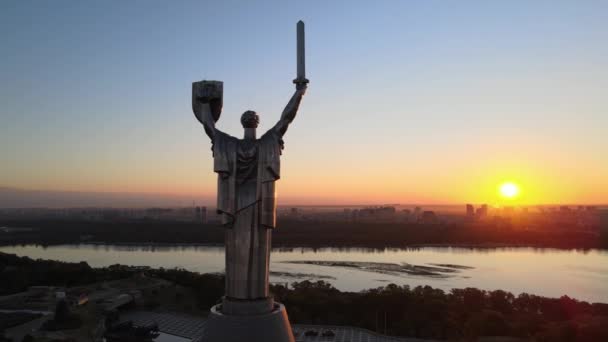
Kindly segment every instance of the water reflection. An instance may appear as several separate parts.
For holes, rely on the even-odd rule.
[[[502,289],[516,294],[525,292],[554,297],[558,297],[565,294],[582,300],[608,302],[608,291],[605,285],[608,281],[608,250],[570,250],[523,247],[435,247],[386,248],[319,248],[281,247],[273,249],[271,257],[271,281],[286,283],[304,279],[329,281],[339,289],[353,291],[384,286],[390,283],[413,286],[428,285],[446,290],[453,288],[476,287],[489,290]],[[76,245],[42,246],[26,245],[0,247],[0,251],[35,258],[52,259],[71,262],[85,261],[95,268],[119,263],[132,265],[170,268],[177,267],[203,273],[224,271],[224,247],[219,245],[173,245],[169,244],[129,245],[80,244]],[[461,269],[448,277],[430,277],[421,272],[378,274],[361,267],[331,267],[332,261],[360,265],[379,263],[390,265],[414,265],[420,268],[439,265],[462,265],[470,267]]]

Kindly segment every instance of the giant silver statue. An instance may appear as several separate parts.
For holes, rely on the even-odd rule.
[[[306,83],[297,83],[295,92],[276,124],[258,139],[256,130],[259,122],[258,114],[253,111],[247,111],[241,115],[241,122],[244,128],[244,137],[240,140],[221,131],[214,125],[221,113],[222,101],[216,94],[221,87],[221,82],[195,82],[193,89],[193,110],[211,140],[214,162],[214,170],[218,175],[217,208],[226,229],[225,241],[226,247],[226,297],[238,299],[255,299],[268,297],[268,268],[272,229],[276,227],[276,200],[275,183],[280,177],[280,159],[283,146],[283,136],[295,116],[306,89]]]
[[[280,177],[280,160],[283,147],[283,137],[295,117],[302,99],[306,91],[308,81],[305,77],[304,56],[304,23],[299,21],[297,33],[297,76],[294,81],[296,89],[278,121],[273,127],[258,138],[256,130],[259,123],[259,115],[253,111],[247,111],[241,115],[241,123],[244,129],[244,135],[242,139],[231,136],[219,130],[216,125],[222,111],[223,99],[223,83],[218,81],[202,81],[193,83],[192,94],[192,105],[194,114],[211,140],[214,162],[214,172],[218,173],[217,202],[217,209],[225,229],[226,276],[225,296],[221,305],[215,308],[215,314],[224,319],[228,316],[257,316],[272,313],[277,307],[269,294],[269,262],[271,246],[271,234],[276,225],[276,214],[277,198],[275,190],[275,183]],[[292,334],[289,328],[287,336]],[[231,330],[225,327],[221,330]]]

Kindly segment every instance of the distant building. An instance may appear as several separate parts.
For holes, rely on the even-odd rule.
[[[345,221],[353,221],[352,210],[349,208],[344,208],[343,211],[343,217]]]
[[[422,210],[420,207],[415,207],[414,210],[414,217],[417,221],[418,219],[419,221],[420,217]]]
[[[144,218],[149,219],[156,220],[160,220],[166,217],[167,216],[169,216],[172,211],[172,209],[166,208],[149,208],[145,210],[145,214]]]
[[[298,219],[300,217],[300,213],[297,207],[291,207],[288,216],[292,219]]]
[[[394,221],[396,212],[396,208],[394,207],[384,206],[386,207],[380,207],[376,209],[376,215],[378,220],[381,221]]]
[[[381,207],[373,207],[363,208],[357,211],[357,218],[359,221],[378,222],[394,222],[396,218],[396,208],[389,206],[385,206]]]
[[[435,224],[439,223],[439,221],[437,216],[434,211],[423,211],[421,216],[420,217],[419,222],[423,224]]]
[[[207,208],[203,206],[203,207],[198,206],[198,207],[195,208],[195,216],[194,220],[195,222],[199,222],[203,224],[206,224],[207,222]]]
[[[409,222],[411,218],[412,215],[411,210],[407,209],[403,209],[402,212],[402,220],[405,222]]]
[[[207,207],[203,206],[202,208],[201,206],[201,216],[200,220],[203,224],[207,224],[208,221],[207,216]]]
[[[477,208],[476,212],[476,216],[480,218],[482,218],[487,217],[488,213],[488,208],[487,204],[483,204],[481,207]]]
[[[466,204],[466,216],[469,217],[474,217],[475,215],[475,209],[473,205],[471,204]]]
[[[353,209],[351,213],[351,217],[352,221],[358,221],[359,217],[359,209]]]
[[[506,206],[504,207],[503,208],[503,213],[506,217],[510,217],[513,216],[514,212],[514,207],[512,206]]]

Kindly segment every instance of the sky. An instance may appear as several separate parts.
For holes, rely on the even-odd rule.
[[[191,82],[207,79],[224,81],[224,110],[216,127],[232,135],[241,137],[240,114],[249,109],[259,112],[261,134],[275,124],[294,90],[296,21],[306,21],[306,67],[310,85],[297,116],[286,135],[278,192],[280,204],[483,203],[496,204],[608,203],[608,1],[591,1],[239,1],[6,1],[0,2],[0,188],[44,191],[142,193],[191,198],[198,203],[213,203],[216,183],[209,140],[191,110]],[[498,187],[509,180],[522,190],[512,201],[499,196]]]

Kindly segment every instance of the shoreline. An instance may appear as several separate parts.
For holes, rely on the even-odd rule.
[[[427,248],[435,248],[446,249],[444,248],[489,250],[502,249],[519,249],[526,248],[547,250],[568,251],[589,251],[608,252],[608,248],[584,247],[567,247],[543,246],[528,244],[483,243],[478,244],[462,243],[448,243],[440,244],[435,243],[431,244],[415,244],[399,246],[388,245],[384,246],[356,245],[358,244],[346,245],[319,245],[313,246],[302,244],[298,245],[292,244],[278,244],[273,246],[271,250],[292,249],[317,250],[326,249],[358,249],[381,250],[411,250]],[[39,246],[44,248],[48,247],[89,245],[92,246],[113,246],[136,247],[210,247],[224,248],[224,243],[203,243],[159,242],[116,242],[94,241],[82,241],[80,242],[63,242],[55,243],[25,242],[8,243],[0,242],[0,248],[6,247],[25,246]]]
[[[608,305],[608,300],[601,300],[581,299],[582,297],[568,294],[554,295],[543,294],[536,292],[519,292],[511,290],[505,287],[494,288],[479,286],[468,287],[450,286],[446,289],[436,285],[425,285],[437,289],[448,292],[451,290],[464,290],[471,288],[489,292],[494,291],[503,291],[518,296],[524,294],[551,299],[557,300],[565,296],[577,301],[592,304]],[[332,286],[336,286],[332,283],[337,279],[335,277],[320,274],[289,272],[274,272],[273,276],[280,276],[294,279],[298,282],[310,281],[313,284],[315,279],[324,281]],[[224,272],[202,272],[185,269],[175,268],[168,268],[148,266],[143,266],[150,272],[166,271],[169,272],[175,271],[184,272],[201,276],[223,276]],[[340,293],[346,293],[361,294],[378,288],[376,287],[363,288],[360,290],[346,290],[335,287]],[[56,262],[68,264],[77,264],[77,262],[71,261],[62,261],[51,259],[37,259],[32,262]],[[142,266],[125,264],[126,263],[119,263],[115,265],[129,269],[140,271]],[[23,258],[28,256],[21,256],[11,253],[0,251],[0,257],[7,256],[14,256],[18,258]],[[93,270],[103,270],[108,268],[101,266],[88,266]],[[318,261],[307,261],[303,263],[318,263]],[[292,262],[285,262],[297,264],[303,262],[297,261]],[[410,286],[407,284],[395,284],[399,286]],[[431,279],[436,278],[432,276],[422,276]],[[419,287],[424,285],[414,285],[411,287]],[[458,267],[463,265],[450,265],[454,267]],[[379,264],[373,262],[369,263],[360,264]],[[334,265],[337,267],[343,267],[340,265]],[[271,283],[271,287],[277,285]],[[391,282],[387,282],[387,285]]]
[[[273,250],[272,269],[275,281],[281,283],[308,280],[315,282],[329,276],[336,278],[324,280],[342,291],[356,292],[383,286],[390,283],[415,286],[426,285],[444,289],[475,287],[484,290],[504,290],[515,294],[528,293],[557,298],[567,294],[572,297],[591,302],[608,303],[605,293],[597,288],[600,284],[595,280],[583,281],[590,287],[590,291],[579,291],[556,285],[536,286],[522,285],[506,272],[496,272],[512,253],[540,258],[544,254],[548,255],[546,265],[554,265],[556,260],[565,256],[582,257],[599,262],[594,269],[588,269],[588,263],[581,264],[581,270],[560,267],[554,274],[563,274],[565,281],[583,273],[590,276],[605,278],[607,274],[605,268],[601,266],[608,255],[605,251],[593,251],[583,252],[529,248],[487,249],[419,249],[401,250],[395,249],[369,250],[369,254],[362,250],[336,249],[332,250],[289,248],[282,251]],[[51,260],[68,263],[86,262],[91,268],[104,268],[118,264],[130,267],[143,267],[187,270],[188,272],[205,274],[221,272],[224,258],[221,246],[212,247],[197,245],[120,245],[84,244],[58,245],[56,249],[39,247],[0,248],[0,254],[10,254],[33,259]],[[441,278],[428,274],[429,268],[453,268],[453,272],[441,273]],[[487,253],[502,256],[488,270]],[[545,268],[532,266],[533,274],[540,274],[550,268]],[[503,282],[486,281],[489,274],[499,277]],[[209,262],[197,263],[200,255],[209,255]],[[353,257],[339,257],[348,253],[356,253]],[[356,286],[349,281],[357,281]]]

